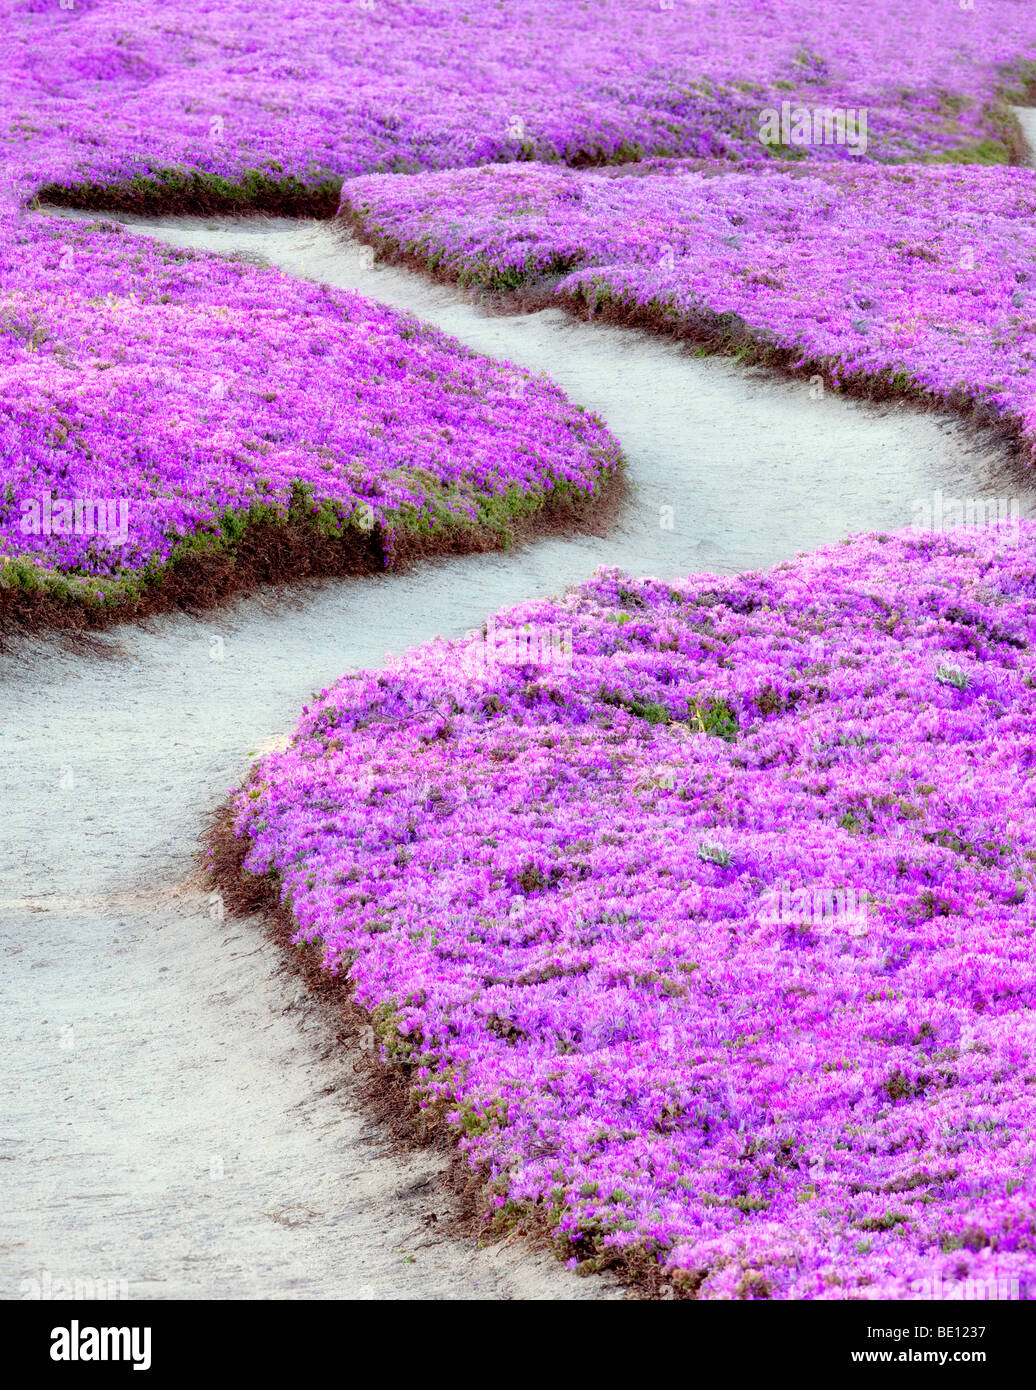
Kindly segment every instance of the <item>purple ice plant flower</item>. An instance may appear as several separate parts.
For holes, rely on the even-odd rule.
[[[380,671],[350,673],[309,706],[287,750],[262,759],[234,803],[249,871],[274,875],[303,942],[317,944],[327,970],[344,973],[424,1104],[443,1117],[486,1182],[488,1211],[538,1210],[562,1254],[582,1267],[661,1265],[671,1283],[700,1297],[914,1298],[938,1281],[999,1281],[1030,1296],[1036,1275],[1036,984],[1032,968],[1036,859],[1036,526],[1023,522],[1010,544],[997,534],[864,536],[759,573],[662,583],[605,571],[561,600],[536,602],[497,616],[490,633],[420,647]],[[531,663],[504,633],[569,631],[572,651],[544,642]]]
[[[658,160],[604,174],[539,165],[506,165],[400,177],[386,175],[358,178],[343,185],[342,208],[382,250],[404,251],[465,284],[496,290],[535,289],[582,313],[616,313],[774,354],[790,365],[821,373],[829,389],[857,379],[909,392],[1010,422],[1031,454],[1036,448],[1036,229],[1036,173],[1028,169],[943,166],[810,165],[744,170],[730,164]]]

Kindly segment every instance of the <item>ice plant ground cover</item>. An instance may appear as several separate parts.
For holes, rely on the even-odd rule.
[[[964,9],[954,0],[823,0],[620,0],[496,2],[371,0],[256,6],[247,0],[68,0],[3,0],[5,177],[13,184],[93,185],[92,198],[138,180],[133,193],[181,191],[190,206],[245,195],[326,200],[338,178],[370,171],[447,168],[503,159],[622,160],[645,155],[692,155],[764,159],[776,151],[759,142],[759,112],[782,105],[868,111],[866,159],[1006,158],[1008,137],[1001,98],[1031,82],[1036,60],[1036,17],[1028,0],[1001,0]],[[846,146],[823,145],[816,158],[848,158]]]
[[[538,291],[582,313],[603,313],[693,332],[713,344],[722,343],[827,375],[829,384],[860,382],[924,396],[1007,422],[1036,451],[1036,173],[1026,169],[933,166],[809,165],[742,172],[734,165],[657,161],[601,174],[539,165],[504,165],[403,177],[383,175],[350,180],[343,187],[342,214],[384,254],[403,254],[460,283],[491,291]]]
[[[37,230],[18,213],[37,193],[90,206],[334,210],[342,178],[383,170],[414,171],[533,159],[599,164],[647,156],[725,156],[762,168],[780,154],[836,165],[878,160],[1006,160],[1015,140],[1004,103],[1030,90],[1036,70],[1036,21],[1026,0],[966,11],[939,0],[878,0],[864,11],[849,0],[715,3],[539,0],[523,5],[417,4],[394,0],[257,9],[241,0],[199,7],[179,0],[0,0],[6,42],[0,186],[0,365],[6,417],[0,459],[0,549],[5,585],[128,606],[182,547],[233,542],[245,518],[314,514],[324,528],[435,519],[439,536],[485,522],[500,536],[508,514],[535,509],[559,484],[589,487],[614,459],[615,445],[542,386],[516,412],[496,403],[495,369],[465,357],[466,404],[455,387],[437,388],[457,350],[380,312],[205,258],[181,265],[118,234]],[[765,114],[787,104],[823,136],[808,148],[761,139]],[[847,111],[867,113],[865,143],[826,139]],[[319,337],[295,363],[288,352],[318,321]],[[501,435],[519,417],[514,458],[500,454]],[[366,334],[335,320],[345,314],[379,325]],[[906,23],[915,41],[906,48],[897,35]]]
[[[1030,962],[1036,863],[1036,525],[1023,522],[1017,534],[865,536],[759,573],[667,583],[604,571],[560,601],[535,602],[499,616],[489,634],[419,648],[382,670],[347,676],[308,707],[287,751],[263,758],[235,801],[236,833],[247,838],[246,870],[272,876],[299,929],[332,970],[348,971],[392,1061],[405,1063],[426,1108],[450,1125],[487,1181],[489,1211],[505,1222],[534,1212],[575,1267],[662,1268],[677,1289],[703,1297],[854,1298],[915,1296],[935,1278],[1031,1282],[1036,1275],[1036,987]],[[527,662],[524,633],[570,633]]]
[[[663,1270],[685,1294],[785,1298],[903,1296],[938,1277],[1032,1281],[1034,1175],[1032,973],[1034,532],[1017,536],[864,538],[761,574],[664,584],[605,573],[569,598],[504,616],[504,643],[439,643],[321,694],[287,752],[265,759],[236,802],[250,868],[281,883],[301,934],[351,979],[430,1112],[455,1128],[501,1222],[535,1211],[575,1266]],[[560,492],[591,493],[619,456],[604,427],[555,392],[372,303],[221,259],[155,249],[108,226],[58,227],[23,212],[35,193],[95,207],[333,211],[346,178],[447,264],[505,286],[552,275],[588,307],[700,318],[711,331],[944,396],[968,395],[1031,433],[1027,396],[1031,183],[1018,174],[926,171],[923,161],[1003,163],[1016,147],[1004,103],[1034,90],[1036,20],[1029,0],[965,9],[946,0],[760,0],[429,5],[377,0],[332,6],[1,0],[6,46],[0,184],[0,546],[4,586],[129,606],[179,556],[239,543],[249,522],[304,518],[317,535],[376,534],[390,554],[434,533],[447,545],[481,543]],[[867,142],[761,140],[765,112],[788,107],[828,133],[850,112],[866,112]],[[619,164],[674,159],[621,180],[545,171],[542,164]],[[554,666],[513,660],[525,622],[553,637]],[[99,536],[76,528],[98,500],[128,504]],[[687,159],[738,161],[742,171],[704,180]],[[965,194],[976,220],[960,237]]]
[[[314,541],[351,529],[376,541],[388,562],[409,549],[446,549],[505,543],[517,519],[563,497],[590,497],[620,462],[618,447],[600,423],[547,381],[478,355],[439,331],[366,299],[216,256],[164,248],[107,223],[81,224],[10,218],[0,222],[0,571],[5,585],[111,605],[132,600],[158,582],[172,559],[216,545],[233,551],[249,522],[292,516],[312,523]],[[117,504],[118,527],[109,528],[92,506],[76,514],[84,500]]]

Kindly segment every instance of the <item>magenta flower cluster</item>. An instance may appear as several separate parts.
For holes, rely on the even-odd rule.
[[[1003,137],[994,94],[1025,79],[1036,56],[1036,18],[1029,0],[999,0],[965,9],[949,0],[746,0],[609,0],[471,4],[469,0],[343,0],[256,6],[248,0],[69,0],[3,0],[5,179],[22,188],[26,179],[110,183],[179,166],[236,179],[252,168],[306,182],[379,170],[407,171],[524,158],[572,160],[654,155],[766,158],[759,136],[759,111],[789,103],[868,109],[868,159],[912,159],[997,144]],[[817,158],[845,158],[846,148],[824,147]]]
[[[470,527],[503,537],[512,514],[537,507],[558,488],[588,494],[618,462],[617,446],[596,418],[570,403],[550,382],[474,353],[439,331],[363,298],[215,256],[165,248],[114,226],[9,218],[0,222],[0,559],[63,574],[106,575],[161,569],[182,537],[223,536],[222,518],[258,509],[282,516],[295,504],[327,531],[353,525],[391,540],[400,528],[437,539]],[[118,502],[124,522],[114,533],[76,524],[73,501],[98,498]]]
[[[1036,1275],[1036,983],[1030,963],[1036,881],[1036,524],[1017,531],[862,537],[760,573],[663,583],[604,571],[561,601],[528,603],[463,641],[430,643],[378,671],[346,676],[308,708],[288,750],[263,759],[236,800],[236,829],[251,840],[245,867],[277,876],[303,942],[320,943],[327,969],[348,971],[385,1044],[385,1059],[406,1062],[424,1103],[453,1124],[500,1217],[537,1212],[573,1265],[651,1264],[698,1297],[856,1298],[930,1296],[934,1281],[999,1280],[1023,1294]]]
[[[897,387],[1008,419],[1036,451],[1036,172],[1002,167],[831,165],[741,173],[728,164],[691,168],[676,160],[600,174],[541,166],[500,166],[413,176],[372,176],[345,183],[342,201],[376,244],[413,253],[437,270],[469,284],[496,289],[541,286],[581,309],[649,311],[660,325],[684,324],[790,354],[792,365],[820,368],[837,384],[849,378],[881,379]]]
[[[145,204],[150,189],[190,207],[192,198],[280,200],[375,170],[414,171],[533,159],[594,163],[643,156],[729,156],[763,166],[778,149],[759,138],[766,109],[867,111],[866,160],[1005,155],[1002,99],[1029,81],[1036,52],[1036,26],[1027,0],[948,11],[943,0],[877,0],[863,12],[852,0],[736,0],[732,3],[534,0],[521,6],[371,0],[258,8],[242,0],[186,5],[183,0],[5,0],[0,179],[0,250],[4,279],[0,340],[4,405],[0,451],[0,560],[67,575],[153,574],[184,538],[219,531],[226,513],[285,507],[300,496],[328,529],[358,521],[416,526],[500,525],[560,484],[590,487],[617,452],[601,428],[539,384],[524,403],[510,375],[371,305],[214,260],[156,251],[112,232],[41,230],[15,212],[40,188],[86,187],[97,201],[116,187]],[[99,536],[74,520],[81,504],[103,503],[118,523]],[[842,165],[855,154],[845,142],[792,151]],[[896,37],[905,22],[919,41],[908,49]]]

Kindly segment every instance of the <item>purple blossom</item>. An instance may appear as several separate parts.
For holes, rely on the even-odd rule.
[[[350,180],[343,187],[343,207],[376,245],[414,253],[441,273],[486,289],[538,288],[581,312],[645,313],[661,328],[686,326],[706,337],[783,353],[790,364],[820,369],[834,386],[859,378],[1010,420],[1031,452],[1036,449],[1036,299],[1032,299],[1036,173],[1028,169],[944,166],[817,165],[741,170],[732,165],[657,161],[601,174],[537,165],[515,165],[401,177],[375,176]]]
[[[323,534],[377,529],[390,559],[402,536],[426,536],[442,546],[479,531],[505,543],[513,516],[564,490],[589,496],[619,461],[618,447],[596,417],[570,404],[559,389],[539,378],[478,355],[439,331],[361,297],[214,256],[164,248],[107,223],[68,224],[0,219],[0,567],[25,583],[26,573],[89,587],[91,576],[113,576],[130,585],[155,574],[188,543],[233,544],[243,517],[280,516],[299,508]],[[92,503],[108,504],[103,520]]]
[[[485,636],[421,647],[384,670],[346,676],[307,710],[287,751],[264,758],[237,799],[237,831],[251,840],[246,868],[277,875],[303,941],[318,942],[328,970],[345,970],[425,1102],[444,1110],[471,1162],[487,1174],[489,1199],[544,1210],[560,1251],[590,1268],[648,1255],[699,1297],[912,1297],[933,1278],[1030,1281],[1036,1273],[1033,1203],[1036,1049],[1031,962],[1036,828],[1036,525],[1023,522],[1015,544],[996,535],[863,537],[760,573],[663,583],[605,571],[560,602],[537,602],[497,616],[491,653]],[[511,665],[501,633],[571,629],[571,661]],[[939,680],[945,667],[967,673],[964,683]]]

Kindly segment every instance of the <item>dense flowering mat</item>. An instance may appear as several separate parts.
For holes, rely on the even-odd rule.
[[[135,178],[173,184],[186,177],[195,206],[202,187],[213,196],[244,176],[297,187],[369,171],[444,168],[502,159],[621,159],[644,154],[766,158],[759,136],[759,112],[782,104],[867,109],[867,158],[1005,158],[1005,131],[996,93],[1031,80],[1036,52],[1036,15],[1029,0],[983,0],[966,10],[955,0],[750,0],[493,0],[475,5],[469,0],[341,0],[262,5],[240,0],[67,0],[2,0],[0,18],[5,36],[3,106],[7,180],[109,185]],[[817,158],[846,158],[847,146],[823,146]]]
[[[330,532],[357,521],[438,527],[437,538],[480,525],[499,538],[512,518],[572,482],[589,492],[615,459],[615,444],[544,385],[518,411],[498,402],[498,370],[379,310],[206,258],[182,261],[110,232],[41,230],[20,211],[36,193],[90,207],[334,211],[342,178],[382,170],[431,170],[499,161],[620,162],[643,156],[723,156],[765,167],[775,153],[833,166],[879,160],[1008,158],[1013,137],[1003,102],[1030,89],[1036,69],[1036,19],[1027,0],[965,10],[941,0],[828,0],[716,0],[611,0],[431,5],[384,0],[257,7],[242,0],[0,0],[5,45],[0,144],[0,382],[5,408],[0,456],[0,590],[134,601],[183,546],[234,545],[248,519],[312,515]],[[501,435],[514,423],[508,456]]]
[[[603,175],[539,165],[504,165],[407,177],[373,176],[346,182],[341,209],[382,251],[407,254],[462,283],[493,290],[542,290],[583,311],[616,313],[781,355],[788,365],[822,367],[838,382],[858,377],[1007,419],[1034,451],[1036,440],[1036,173],[1024,169],[930,166],[817,166],[740,173],[728,163],[697,167],[660,161]]]
[[[532,1207],[573,1263],[665,1267],[677,1288],[706,1297],[903,1297],[966,1278],[1030,1282],[1036,1274],[1036,989],[1031,952],[1036,836],[1036,524],[1015,532],[861,537],[762,573],[668,584],[605,571],[563,600],[516,608],[467,641],[429,644],[380,671],[345,677],[306,711],[288,751],[265,758],[235,801],[237,831],[251,840],[245,868],[277,876],[302,940],[322,942],[329,968],[348,969],[392,1060],[409,1062],[425,1105],[445,1116],[488,1181],[492,1209],[504,1220]]]
[[[399,550],[502,543],[517,518],[565,495],[588,497],[620,461],[617,447],[597,418],[572,405],[551,383],[474,353],[439,331],[363,298],[218,257],[161,247],[106,223],[87,224],[0,220],[0,574],[7,585],[115,602],[136,596],[186,549],[233,548],[249,521],[295,515],[329,537],[350,527],[377,537],[388,561]]]

